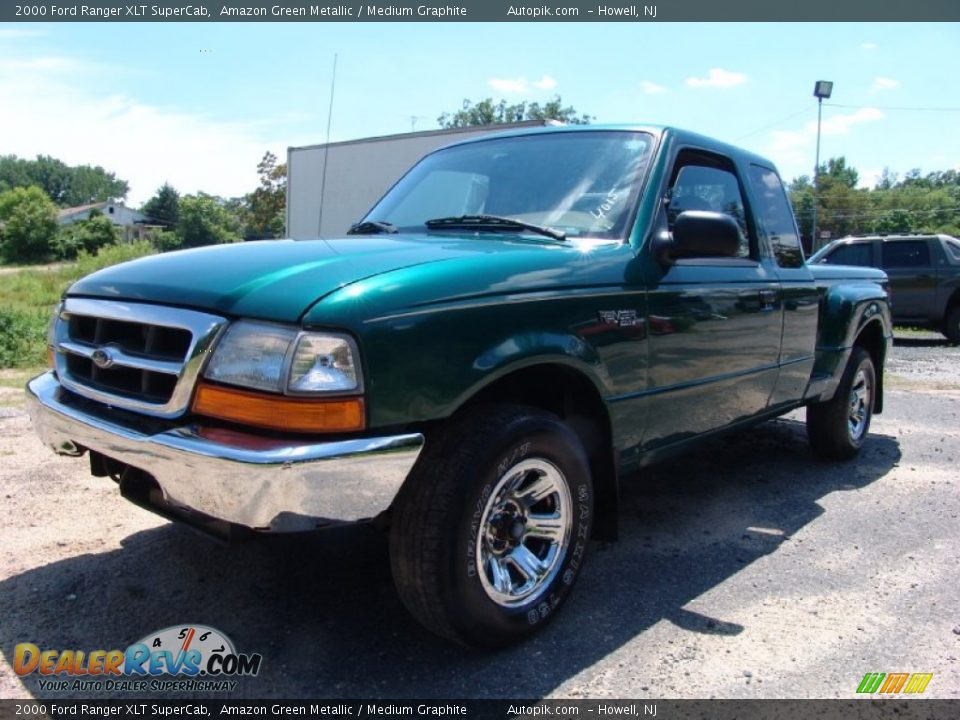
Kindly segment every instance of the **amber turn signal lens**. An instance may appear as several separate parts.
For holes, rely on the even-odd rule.
[[[53,347],[47,345],[47,355],[48,365],[50,369],[55,369],[55,351]]]
[[[193,411],[200,415],[274,430],[298,432],[345,432],[361,430],[366,426],[363,399],[355,397],[349,398],[323,399],[300,397],[276,396],[200,383],[193,404]]]

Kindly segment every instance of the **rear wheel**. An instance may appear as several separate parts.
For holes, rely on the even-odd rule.
[[[960,304],[948,312],[947,317],[945,321],[943,333],[952,344],[956,345],[960,345]]]
[[[390,546],[392,571],[400,597],[414,616],[431,631],[465,645],[494,647],[510,644],[536,631],[555,615],[568,595],[584,561],[593,513],[593,491],[587,458],[576,435],[557,416],[529,407],[499,406],[476,409],[432,437],[397,500],[392,520]]]
[[[843,460],[851,458],[858,454],[867,435],[872,417],[876,390],[876,375],[871,355],[861,347],[854,347],[839,386],[833,398],[828,401],[807,406],[807,431],[810,442],[815,452],[824,457]]]

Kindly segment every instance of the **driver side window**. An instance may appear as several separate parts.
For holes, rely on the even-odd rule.
[[[688,163],[681,165],[676,172],[675,179],[668,194],[667,219],[671,232],[677,216],[682,212],[692,210],[703,210],[727,214],[737,222],[741,237],[738,257],[750,258],[750,246],[744,205],[738,180],[734,172],[708,165]]]

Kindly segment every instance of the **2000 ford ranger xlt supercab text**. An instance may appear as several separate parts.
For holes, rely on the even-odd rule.
[[[58,454],[89,454],[93,475],[113,477],[126,497],[158,513],[213,531],[294,532],[373,517],[389,528],[391,567],[401,600],[426,628],[463,644],[498,647],[534,632],[558,613],[583,565],[589,539],[615,537],[620,475],[684,450],[697,440],[806,407],[809,439],[817,453],[842,460],[857,454],[882,403],[882,368],[892,332],[884,273],[878,269],[806,264],[782,181],[770,161],[672,127],[544,127],[466,141],[434,152],[412,168],[344,238],[310,241],[270,241],[211,247],[149,257],[98,271],[67,290],[50,328],[52,370],[28,383],[28,404],[37,432]]]

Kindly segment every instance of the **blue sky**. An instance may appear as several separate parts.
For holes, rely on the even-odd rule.
[[[601,122],[648,122],[674,124],[742,145],[775,161],[786,180],[813,171],[816,121],[815,79],[834,80],[833,106],[824,105],[821,159],[844,154],[867,185],[886,167],[898,173],[960,168],[960,89],[955,70],[960,49],[960,25],[839,23],[770,24],[491,23],[487,24],[235,23],[53,23],[45,24],[0,24],[0,154],[50,154],[69,163],[99,164],[131,182],[131,204],[141,204],[166,180],[183,193],[200,190],[225,196],[240,195],[256,187],[256,163],[268,148],[284,158],[287,147],[325,141],[333,54],[338,56],[331,140],[437,128],[436,117],[469,99],[547,100],[555,95]]]

